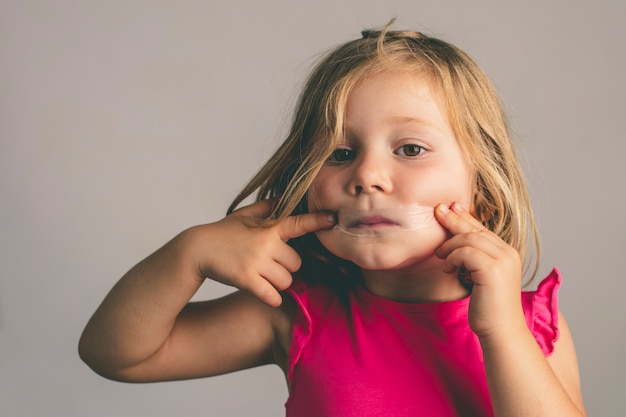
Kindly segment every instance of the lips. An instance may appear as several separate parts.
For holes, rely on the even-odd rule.
[[[400,225],[396,222],[383,216],[377,215],[373,216],[367,216],[361,217],[349,223],[348,226],[350,228],[370,228],[390,226],[396,226]]]

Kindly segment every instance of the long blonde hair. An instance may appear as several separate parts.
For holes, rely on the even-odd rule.
[[[229,214],[248,197],[257,192],[255,200],[274,199],[275,205],[265,224],[270,225],[290,215],[305,213],[307,192],[317,173],[333,151],[342,133],[347,99],[353,88],[367,76],[389,69],[409,71],[429,78],[447,110],[451,126],[473,169],[474,175],[474,190],[473,213],[488,228],[517,250],[525,263],[525,271],[534,277],[539,263],[539,240],[528,193],[497,94],[485,74],[468,55],[450,43],[412,31],[390,31],[393,20],[381,30],[363,30],[361,38],[347,42],[331,50],[313,69],[298,99],[290,131],[283,143],[266,164],[242,190],[229,207]],[[318,243],[312,251],[311,262],[341,262],[324,251]],[[528,255],[529,238],[534,244],[533,256]],[[316,240],[309,237],[305,240],[310,244]],[[346,270],[345,263],[339,270]],[[296,244],[299,249],[308,250]]]

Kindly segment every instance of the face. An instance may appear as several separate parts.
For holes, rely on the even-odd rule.
[[[325,247],[339,257],[350,260],[365,270],[394,270],[419,268],[434,260],[434,250],[446,240],[446,230],[435,221],[433,216],[424,216],[424,209],[431,214],[437,204],[459,202],[470,208],[472,188],[471,171],[453,132],[447,117],[427,79],[409,73],[386,71],[365,79],[349,94],[346,111],[345,133],[336,150],[319,172],[308,192],[309,211],[325,210],[339,212],[340,220],[344,213],[349,213],[345,227],[317,232],[318,238]],[[416,208],[419,204],[422,224],[409,230],[402,223],[407,207]]]

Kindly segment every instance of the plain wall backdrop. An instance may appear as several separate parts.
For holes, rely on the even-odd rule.
[[[77,357],[77,342],[84,325],[107,292],[125,271],[187,226],[221,219],[232,198],[276,148],[284,133],[297,92],[315,57],[334,45],[359,36],[361,29],[383,25],[396,15],[396,27],[420,30],[455,43],[474,57],[492,79],[503,99],[531,192],[543,238],[542,276],[555,264],[565,276],[559,303],[571,327],[578,351],[584,397],[589,415],[618,417],[626,408],[626,303],[622,261],[626,258],[625,116],[626,90],[626,3],[620,0],[501,1],[497,0],[281,1],[88,1],[0,0],[0,415],[8,417],[59,416],[282,416],[288,389],[278,367],[265,367],[210,379],[142,385],[115,383],[95,375]],[[231,290],[217,283],[206,283],[197,298],[215,297]]]

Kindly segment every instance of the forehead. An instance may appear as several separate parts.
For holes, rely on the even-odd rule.
[[[408,122],[412,121],[449,126],[449,119],[444,100],[442,100],[441,90],[429,75],[423,72],[415,72],[403,70],[390,69],[363,76],[355,85],[348,94],[343,111],[347,125],[356,122],[365,124],[383,119],[396,122]]]

